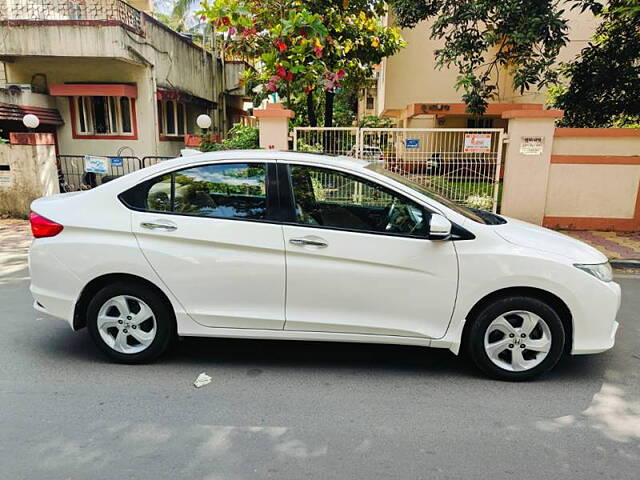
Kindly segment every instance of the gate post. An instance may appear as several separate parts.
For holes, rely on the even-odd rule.
[[[0,144],[0,188],[0,213],[18,214],[24,216],[28,215],[30,204],[36,198],[60,193],[57,174],[54,135],[49,133],[20,133],[10,132],[10,144]]]
[[[266,109],[254,109],[254,116],[258,119],[259,133],[259,142],[260,148],[271,150],[288,150],[288,120],[294,117],[294,112],[288,109],[284,109],[283,105],[279,103],[271,103],[266,105]]]
[[[555,120],[563,116],[563,110],[511,110],[503,112],[502,117],[509,120],[508,129],[508,142],[506,150],[503,191],[502,195],[501,212],[506,215],[542,226],[546,204],[547,187],[553,141],[555,130]]]

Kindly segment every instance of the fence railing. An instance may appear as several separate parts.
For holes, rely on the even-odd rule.
[[[350,128],[298,127],[294,129],[294,149],[299,151],[316,152],[350,156],[371,162],[384,164],[385,168],[408,178],[460,204],[490,210],[497,211],[499,200],[500,173],[502,162],[503,129],[393,128]]]
[[[148,156],[141,158],[133,156],[119,156],[115,157],[105,156],[100,157],[103,161],[106,168],[106,173],[96,173],[92,171],[87,171],[87,156],[83,155],[57,155],[58,171],[58,175],[61,192],[67,192],[84,190],[88,190],[113,179],[149,166],[175,157]]]
[[[294,150],[306,152],[320,152],[337,155],[350,155],[355,156],[357,146],[359,145],[359,135],[360,129],[356,127],[296,127],[294,130]]]
[[[140,35],[144,35],[143,14],[122,0],[5,0],[0,2],[0,21],[56,23],[68,23],[89,24],[93,22],[105,24],[118,24]]]

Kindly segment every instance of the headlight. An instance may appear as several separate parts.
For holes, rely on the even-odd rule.
[[[574,264],[574,266],[592,275],[600,280],[604,282],[608,282],[612,281],[613,277],[612,267],[609,262],[598,264]]]

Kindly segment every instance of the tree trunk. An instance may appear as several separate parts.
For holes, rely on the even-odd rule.
[[[333,110],[335,93],[331,91],[325,91],[325,108],[324,127],[333,127]]]
[[[313,127],[317,127],[317,118],[316,114],[314,96],[314,92],[312,91],[307,94],[306,103],[307,109],[307,113],[309,122],[309,126]]]

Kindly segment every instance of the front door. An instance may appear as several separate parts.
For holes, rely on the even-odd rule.
[[[185,169],[155,179],[140,186],[144,208],[133,212],[132,227],[143,253],[157,273],[195,321],[205,326],[219,327],[267,329],[282,329],[284,324],[285,266],[282,226],[271,222],[271,195],[267,195],[267,171],[275,170],[275,164],[243,163],[219,163]]]
[[[445,334],[454,307],[458,278],[458,266],[453,242],[427,240],[429,212],[413,200],[368,180],[340,171],[304,165],[291,164],[289,168],[293,202],[293,222],[283,227],[287,262],[287,296],[285,329],[344,333],[410,336],[438,338]]]

